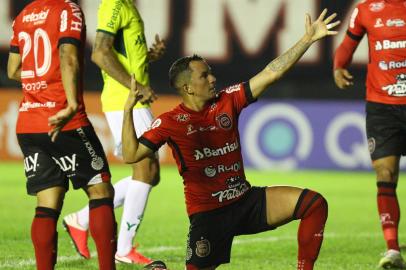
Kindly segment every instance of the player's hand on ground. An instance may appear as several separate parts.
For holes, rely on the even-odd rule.
[[[153,62],[158,60],[162,58],[165,53],[166,49],[166,47],[165,40],[161,39],[160,38],[158,34],[156,34],[155,37],[155,41],[152,45],[148,52],[149,60],[149,62]]]
[[[327,13],[327,8],[326,10],[325,8],[316,21],[312,22],[309,14],[306,14],[306,24],[305,22],[306,30],[306,35],[308,35],[311,39],[314,42],[326,36],[333,35],[335,35],[339,32],[330,30],[340,24],[340,21],[333,21],[337,14],[335,13],[326,18],[325,17]]]
[[[77,110],[72,108],[68,106],[68,107],[59,111],[54,115],[53,115],[48,118],[48,125],[51,126],[51,130],[47,133],[51,137],[51,141],[54,142],[62,129],[73,117],[76,114]]]
[[[338,87],[341,89],[345,89],[353,85],[353,77],[349,72],[347,69],[340,69],[340,68],[334,70],[334,79],[337,86]]]

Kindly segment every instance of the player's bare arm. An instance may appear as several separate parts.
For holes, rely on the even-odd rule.
[[[78,109],[78,89],[80,68],[78,56],[79,54],[78,49],[75,45],[69,44],[62,44],[59,48],[59,52],[60,66],[62,81],[65,93],[67,100],[67,107],[61,110],[52,116],[48,118],[48,123],[51,127],[51,129],[48,133],[52,141],[54,141],[62,129],[71,119],[76,113]]]
[[[158,34],[156,34],[155,37],[155,41],[152,45],[148,52],[149,63],[154,62],[162,58],[165,53],[166,49],[165,39],[160,39],[160,38]]]
[[[7,71],[9,79],[15,80],[21,82],[21,64],[22,62],[20,54],[16,53],[9,53],[8,63],[7,67]]]
[[[154,153],[151,149],[139,143],[135,130],[134,126],[133,115],[133,109],[137,102],[143,99],[143,89],[137,88],[139,87],[133,74],[131,77],[131,86],[129,94],[127,100],[125,104],[124,111],[122,131],[122,148],[123,160],[127,163],[135,163]]]
[[[335,13],[326,18],[325,17],[327,13],[327,9],[324,9],[316,21],[312,22],[309,14],[306,14],[305,26],[306,32],[302,38],[291,48],[268,64],[262,71],[250,79],[250,85],[253,97],[256,98],[260,96],[269,86],[281,78],[302,56],[313,43],[329,35],[336,35],[338,31],[329,31],[340,23],[340,21],[332,22],[337,14]]]

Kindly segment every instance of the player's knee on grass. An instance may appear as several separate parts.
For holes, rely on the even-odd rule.
[[[312,214],[315,210],[320,209],[324,212],[327,218],[328,210],[328,204],[326,199],[319,193],[308,189],[304,189],[301,194],[298,200],[293,214],[292,219],[302,219],[307,217]]]

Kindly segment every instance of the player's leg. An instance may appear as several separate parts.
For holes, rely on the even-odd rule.
[[[125,189],[125,198],[123,208],[123,212],[118,237],[117,253],[116,260],[127,263],[133,263],[146,264],[152,261],[138,252],[133,246],[133,241],[140,223],[143,217],[150,192],[153,186],[157,185],[159,181],[159,164],[157,156],[154,155],[139,162],[132,165],[132,181],[129,181],[128,185]],[[109,112],[105,114],[116,143],[116,155],[121,156],[121,136],[123,112]],[[133,110],[133,115],[137,136],[139,137],[149,128],[153,118],[150,109],[146,108],[142,108]],[[116,192],[121,192],[121,188],[115,186]]]
[[[298,232],[298,243],[299,245],[297,270],[308,270],[313,269],[314,264],[318,256],[323,239],[324,228],[328,213],[328,208],[327,201],[318,193],[307,189],[285,186],[275,186],[266,188],[266,205],[267,221],[270,226],[279,226],[296,219],[301,219]]]
[[[37,267],[38,270],[53,270],[56,263],[57,257],[57,242],[58,236],[56,228],[64,197],[66,190],[64,187],[52,187],[39,191],[37,194],[37,206],[35,210],[35,216],[32,223],[31,230],[31,237],[34,247],[36,259]]]
[[[399,166],[400,156],[406,154],[406,134],[404,129],[401,128],[406,120],[406,107],[367,102],[366,107],[366,128],[368,140],[368,145],[373,166],[376,173],[377,187],[377,197],[378,211],[387,248],[386,252],[379,262],[379,266],[387,268],[397,267],[400,268],[406,268],[406,264],[400,254],[400,250],[398,242],[398,231],[400,211],[396,190],[399,174]]]

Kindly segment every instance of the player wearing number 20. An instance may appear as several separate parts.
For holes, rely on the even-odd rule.
[[[37,270],[53,270],[56,262],[57,246],[56,224],[63,204],[64,196],[69,186],[69,178],[75,189],[83,188],[89,197],[89,226],[97,247],[100,270],[115,270],[114,257],[116,250],[116,226],[113,209],[114,190],[110,182],[110,174],[108,164],[102,147],[86,115],[82,92],[83,72],[83,54],[86,32],[84,16],[79,6],[68,0],[35,0],[25,7],[15,19],[7,69],[9,78],[22,82],[23,100],[20,105],[16,131],[19,144],[24,156],[25,173],[27,178],[27,193],[37,197],[37,205],[31,229],[31,236],[35,251]]]

